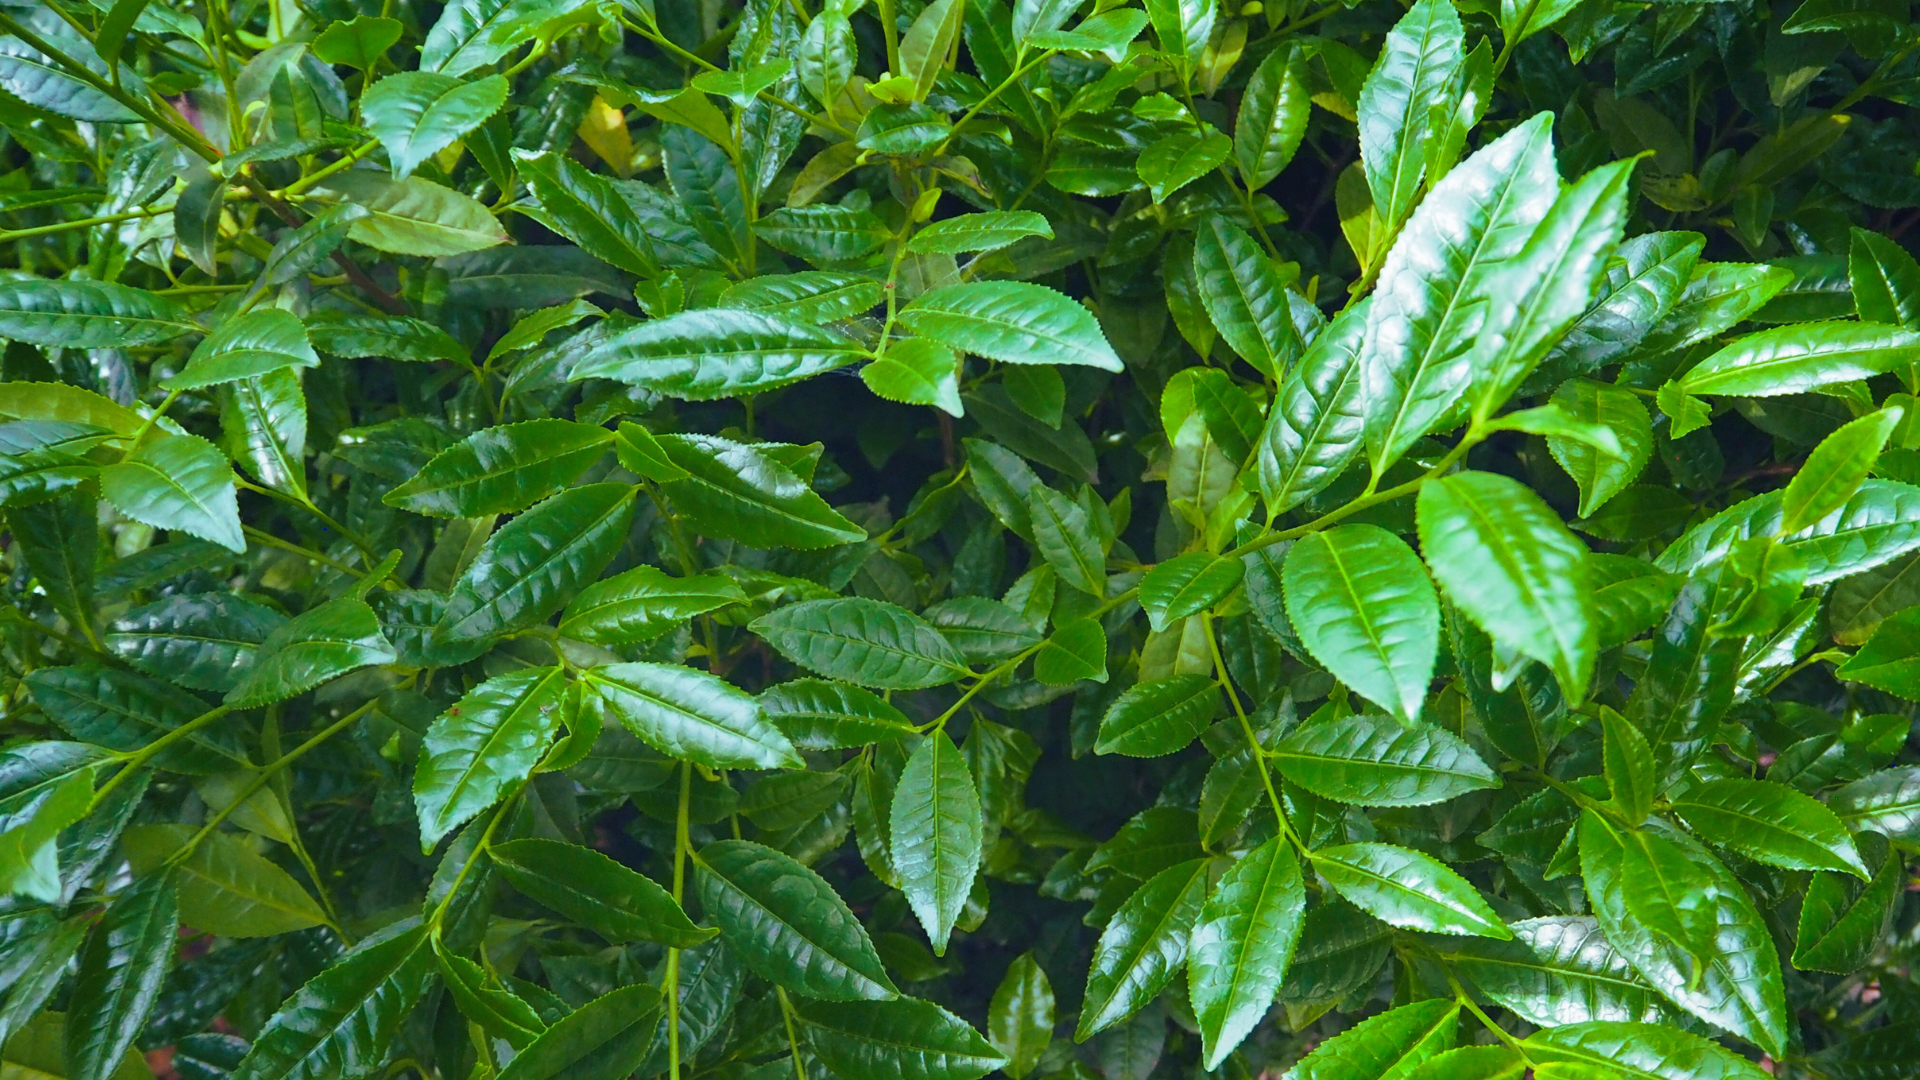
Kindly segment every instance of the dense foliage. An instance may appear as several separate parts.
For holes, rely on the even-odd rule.
[[[1908,742],[1920,671],[1920,272],[1900,238],[1920,219],[1920,38],[1907,0],[1647,4],[1615,0],[1253,0],[417,0],[0,0],[1,497],[6,527],[0,686],[0,1077],[681,1080],[1143,1080],[1211,1074],[1303,1080],[1870,1080],[1910,1075],[1920,1057],[1920,913],[1907,868],[1920,844],[1920,755]]]

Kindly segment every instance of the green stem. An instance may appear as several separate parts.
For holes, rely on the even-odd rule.
[[[436,907],[430,921],[430,928],[433,934],[438,936],[446,911],[466,878],[478,862],[480,857],[490,846],[492,838],[507,816],[510,809],[515,806],[524,787],[524,783],[515,788],[496,805],[485,829],[468,858],[463,864],[443,899]]]
[[[380,145],[377,140],[370,140],[353,148],[340,158],[309,175],[300,177],[276,194],[283,198],[292,198],[308,190],[323,180],[356,164]]]
[[[250,539],[269,547],[273,547],[317,562],[357,578],[365,576],[365,571],[342,563],[314,550],[280,538],[255,527],[243,525],[243,532]]]
[[[777,998],[780,1005],[788,1043],[793,1064],[796,1080],[808,1080],[801,1056],[793,1019],[794,1010],[784,989],[776,987]]]
[[[207,162],[217,161],[221,154],[175,112],[173,120],[164,116],[148,102],[139,98],[93,72],[5,13],[0,11],[0,30],[19,38],[46,56],[70,76],[113,99],[171,137]]]
[[[681,901],[684,889],[685,861],[689,847],[688,830],[692,763],[682,762],[675,830],[675,850],[673,866],[673,896],[677,904]],[[667,997],[669,1048],[669,1080],[679,1080],[680,1067],[679,980],[679,949],[668,949],[665,978]]]
[[[135,219],[153,217],[174,212],[172,207],[158,209],[144,209],[69,221],[36,227],[14,230],[0,230],[0,242],[24,239]]]
[[[929,157],[937,157],[944,153],[951,140],[979,111],[1017,83],[1028,72],[1054,55],[1056,50],[1048,49],[1041,51],[1034,59],[1021,65],[966,111],[958,121],[952,125],[949,133]]]
[[[1375,492],[1356,499],[1307,523],[1290,529],[1267,533],[1244,543],[1226,553],[1223,558],[1235,559],[1269,546],[1321,530],[1361,510],[1416,493],[1421,485],[1451,469],[1481,437],[1471,431],[1448,454],[1422,475],[1390,489]]]
[[[1298,850],[1305,854],[1310,850],[1292,828],[1272,779],[1265,752],[1232,684],[1211,620],[1205,623],[1206,637],[1214,660],[1216,679],[1227,695],[1259,772],[1279,828]]]
[[[88,813],[99,807],[106,797],[122,782],[139,771],[148,761],[174,744],[217,721],[232,711],[231,706],[221,705],[170,731],[126,758],[120,770],[95,792]]]

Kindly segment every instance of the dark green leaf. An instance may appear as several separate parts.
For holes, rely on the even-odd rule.
[[[695,861],[701,906],[751,970],[778,985],[805,996],[832,1001],[879,1000],[898,996],[865,930],[826,880],[789,857],[753,842],[730,840],[707,845]]]

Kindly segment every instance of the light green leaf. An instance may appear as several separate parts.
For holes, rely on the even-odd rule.
[[[365,602],[351,595],[317,605],[278,628],[262,642],[254,661],[239,683],[226,695],[225,703],[234,708],[251,708],[290,698],[361,667],[396,663],[397,657],[392,645],[384,635],[377,616]]]
[[[238,835],[218,832],[206,836],[172,873],[186,925],[224,937],[241,938],[274,936],[324,924],[328,919],[321,908],[288,872],[250,848]],[[190,841],[198,830],[190,825],[134,825],[123,834],[122,843],[135,872],[144,875],[165,872],[167,861]]]
[[[382,251],[413,256],[446,256],[481,250],[504,242],[509,238],[485,205],[467,195],[416,176],[397,181],[385,173],[368,169],[353,169],[329,177],[317,191],[365,208],[370,213],[352,223],[349,238]]]
[[[1152,1002],[1186,965],[1192,933],[1200,917],[1207,890],[1209,860],[1200,858],[1170,866],[1139,887],[1110,919],[1096,947],[1075,1039],[1080,1042],[1120,1022]]]
[[[1310,857],[1313,867],[1322,878],[1350,902],[1391,925],[1428,932],[1508,938],[1512,935],[1470,883],[1440,861],[1420,852],[1381,843],[1358,843],[1315,850]]]
[[[638,643],[656,638],[695,616],[746,600],[746,595],[734,581],[720,574],[700,574],[677,579],[654,567],[642,565],[587,587],[567,608],[559,624],[559,634],[576,640],[610,646]]]
[[[1009,966],[990,1002],[988,1033],[989,1041],[1009,1060],[1003,1069],[1012,1080],[1022,1080],[1037,1067],[1041,1056],[1051,1042],[1055,1025],[1055,997],[1046,973],[1028,952],[1020,955]]]
[[[1849,262],[1850,286],[1860,321],[1897,326],[1920,331],[1920,263],[1896,242],[1876,233],[1856,228],[1852,232]]]
[[[944,731],[936,731],[923,740],[907,762],[894,791],[889,822],[892,862],[903,892],[938,956],[945,954],[949,933],[965,906],[982,858],[981,804],[965,760]]]
[[[1849,833],[1829,807],[1785,784],[1729,776],[1690,789],[1673,801],[1673,811],[1703,839],[1758,861],[1791,869],[1826,870],[1850,873],[1866,881],[1870,876]]]
[[[584,674],[587,687],[597,694],[606,710],[649,744],[671,757],[696,762],[709,768],[762,768],[799,767],[803,762],[785,736],[769,721],[753,698],[715,676],[690,668],[654,663],[622,663],[595,667]]]
[[[505,77],[493,74],[469,84],[444,73],[429,71],[401,71],[381,79],[366,90],[360,104],[363,123],[388,152],[394,178],[404,180],[423,162],[478,127],[504,105],[510,87]]]
[[[152,435],[126,458],[100,471],[101,494],[129,518],[157,528],[176,529],[244,554],[247,544],[241,529],[233,473],[225,457],[210,443],[194,435]]]
[[[1282,46],[1270,52],[1249,79],[1236,120],[1234,135],[1234,156],[1241,178],[1250,190],[1258,191],[1272,181],[1292,159],[1303,139],[1310,110],[1310,100],[1303,76],[1307,57],[1302,52]]]
[[[721,308],[686,311],[666,318],[639,322],[594,344],[574,365],[569,379],[608,378],[684,400],[711,400],[774,389],[854,362],[868,355],[861,346],[833,331],[788,317],[763,311]]]
[[[1370,1018],[1317,1045],[1288,1075],[1294,1080],[1392,1080],[1405,1075],[1422,1062],[1454,1047],[1460,1003],[1451,998],[1434,998],[1401,1006]]]
[[[185,369],[161,382],[162,388],[174,391],[196,389],[220,383],[251,379],[289,368],[315,367],[320,361],[309,342],[306,329],[297,317],[283,310],[268,307],[229,319],[196,347]]]
[[[1522,1042],[1522,1048],[1540,1080],[1579,1080],[1599,1074],[1630,1080],[1762,1080],[1771,1073],[1699,1035],[1656,1024],[1594,1021],[1537,1031]]]
[[[1424,725],[1408,727],[1386,717],[1365,715],[1300,727],[1288,735],[1273,751],[1274,759],[1288,780],[1323,797],[1363,806],[1416,806],[1440,802],[1467,792],[1501,786],[1499,779],[1462,738],[1441,728]]]
[[[915,732],[915,726],[904,714],[880,696],[857,686],[816,679],[801,679],[775,685],[762,692],[758,699],[765,715],[800,748],[814,750],[840,749],[903,738]]]
[[[1187,962],[1188,988],[1203,1040],[1203,1064],[1216,1070],[1268,1013],[1285,975],[1301,930],[1307,895],[1299,866],[1285,838],[1275,836],[1242,858],[1227,870],[1206,900],[1192,936]]]
[[[1587,518],[1633,482],[1645,467],[1653,450],[1651,419],[1637,397],[1625,388],[1583,379],[1571,379],[1554,392],[1552,401],[1578,421],[1601,426],[1613,433],[1623,454],[1613,455],[1587,441],[1564,435],[1548,436],[1548,446],[1556,462],[1574,479],[1580,490],[1579,517]]]
[[[1870,323],[1827,322],[1785,326],[1748,335],[1727,345],[1690,369],[1677,383],[1681,391],[1694,395],[1767,396],[1803,393],[1821,386],[1869,378],[1907,364],[1920,344],[1920,332]]]
[[[755,621],[749,626],[789,660],[829,677],[883,689],[919,689],[953,682],[969,672],[957,653],[933,625],[897,605],[861,597],[808,601],[783,607]]]
[[[965,414],[958,387],[959,356],[946,346],[923,337],[890,342],[883,356],[861,368],[860,374],[869,389],[882,398],[903,403],[935,406],[955,418]]]
[[[1568,916],[1531,919],[1508,924],[1514,939],[1460,938],[1439,945],[1440,958],[1496,1003],[1540,1027],[1554,1027],[1596,1020],[1671,1022],[1677,1015],[1607,941],[1594,918]]]
[[[1191,552],[1158,564],[1142,578],[1138,587],[1139,602],[1148,615],[1151,628],[1157,631],[1163,630],[1182,619],[1210,608],[1229,595],[1240,582],[1244,572],[1244,565],[1238,560],[1203,552]]]
[[[932,254],[993,251],[1006,247],[1030,236],[1054,237],[1053,229],[1044,216],[1032,211],[990,211],[964,214],[929,223],[914,234],[907,248],[912,253]]]
[[[1330,485],[1346,469],[1364,446],[1368,410],[1361,354],[1373,300],[1367,297],[1343,312],[1313,340],[1298,365],[1288,375],[1269,410],[1258,450],[1257,474],[1262,496],[1273,513],[1285,512]]]
[[[718,306],[759,310],[816,324],[821,324],[854,317],[882,303],[885,294],[881,283],[857,274],[825,271],[805,271],[797,273],[760,276],[729,286],[720,298]]]
[[[1146,10],[1163,52],[1170,58],[1183,84],[1191,75],[1213,35],[1217,14],[1217,5],[1206,0],[1148,0]]]
[[[1202,132],[1181,132],[1167,136],[1148,146],[1138,157],[1136,169],[1141,179],[1148,187],[1156,204],[1222,165],[1232,153],[1232,140],[1224,134],[1210,128]]]
[[[1439,634],[1439,600],[1418,557],[1403,541],[1375,525],[1347,525],[1301,538],[1288,553],[1283,578],[1288,614],[1306,648],[1339,680],[1409,724],[1419,719],[1436,659]]]
[[[1817,445],[1787,485],[1781,497],[1781,534],[1799,533],[1846,504],[1865,481],[1885,445],[1905,416],[1905,409],[1895,404],[1841,426]]]
[[[1452,3],[1441,0],[1419,0],[1387,34],[1379,56],[1361,89],[1358,102],[1360,154],[1375,209],[1390,234],[1405,219],[1419,193],[1435,131],[1429,117],[1450,109],[1450,102],[1458,96],[1457,81],[1464,62],[1464,30]],[[1429,200],[1447,188],[1436,187]]]
[[[1506,476],[1468,471],[1429,481],[1420,488],[1417,511],[1421,549],[1434,576],[1454,603],[1488,633],[1499,647],[1540,661],[1551,670],[1570,701],[1577,703],[1585,697],[1597,652],[1592,595],[1586,576],[1586,549],[1530,489]]]
[[[1200,224],[1194,246],[1194,269],[1202,300],[1226,344],[1268,379],[1279,379],[1292,367],[1301,350],[1293,323],[1285,277],[1247,233],[1217,216]]]
[[[1025,282],[990,281],[940,286],[921,294],[898,313],[901,322],[916,333],[929,337],[958,350],[1009,363],[1079,364],[1119,372],[1123,366],[1089,311],[1049,287]]]

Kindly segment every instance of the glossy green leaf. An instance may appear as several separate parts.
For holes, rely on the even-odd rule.
[[[28,278],[0,282],[0,336],[44,346],[79,348],[123,347],[164,342],[201,329],[177,301],[140,289],[109,282]]]
[[[1454,1047],[1460,1004],[1451,998],[1435,998],[1401,1006],[1368,1019],[1322,1043],[1297,1064],[1291,1074],[1298,1080],[1382,1080],[1403,1075],[1425,1061]]]
[[[294,697],[323,683],[363,667],[395,663],[397,656],[372,609],[363,601],[347,595],[311,609],[276,629],[263,641],[248,672],[226,696],[225,703],[235,708],[250,708]]]
[[[1671,1023],[1675,1012],[1608,942],[1593,917],[1555,916],[1508,923],[1514,938],[1505,941],[1465,936],[1440,945],[1440,957],[1495,1003],[1540,1027],[1556,1027],[1599,1020]]]
[[[1870,875],[1845,827],[1827,806],[1787,785],[1729,776],[1691,789],[1674,800],[1673,810],[1703,839],[1756,860],[1793,869],[1842,871],[1867,879]]]
[[[1908,361],[1915,347],[1920,347],[1920,333],[1899,328],[1867,323],[1832,322],[1800,326],[1786,326],[1741,337],[1694,366],[1677,382],[1680,389],[1691,395],[1768,396],[1801,393],[1823,386],[1871,377],[1892,370]]]
[[[1654,440],[1650,416],[1633,393],[1617,386],[1576,378],[1565,383],[1553,393],[1553,401],[1579,421],[1600,425],[1611,431],[1624,454],[1614,455],[1585,441],[1565,436],[1549,436],[1548,447],[1556,460],[1580,488],[1579,517],[1587,518],[1636,480],[1651,458]]]
[[[1269,1011],[1286,972],[1301,931],[1306,898],[1300,867],[1284,838],[1275,837],[1244,856],[1224,873],[1206,900],[1193,931],[1187,962],[1188,987],[1204,1044],[1202,1062],[1217,1068]]]
[[[1206,610],[1222,600],[1239,584],[1244,572],[1240,561],[1204,552],[1190,552],[1158,564],[1142,578],[1138,587],[1140,603],[1147,613],[1153,630],[1163,630],[1182,619]]]
[[[654,663],[621,663],[593,668],[585,674],[586,686],[598,696],[604,708],[646,742],[671,757],[693,761],[712,769],[797,767],[802,763],[789,740],[771,723],[753,698],[711,674],[690,668]]]
[[[766,547],[781,546],[809,550],[865,540],[865,531],[834,510],[802,479],[766,449],[714,436],[676,435],[660,437],[656,442],[672,466],[686,473],[686,478],[662,481],[662,489],[677,508],[688,514],[702,534]]]
[[[1013,961],[994,993],[990,1004],[988,1037],[993,1046],[1009,1060],[1002,1068],[1014,1080],[1022,1080],[1035,1069],[1052,1038],[1055,1026],[1055,997],[1047,975],[1029,952],[1022,954]]]
[[[929,223],[915,233],[907,248],[913,253],[952,253],[993,251],[1006,247],[1029,236],[1054,237],[1052,227],[1043,215],[1030,211],[990,211],[960,215]]]
[[[1430,429],[1447,427],[1474,380],[1475,341],[1489,319],[1491,291],[1499,281],[1498,269],[1521,252],[1534,229],[1552,207],[1558,186],[1546,113],[1497,138],[1447,174],[1419,204],[1382,266],[1369,313],[1361,361],[1366,398],[1366,444],[1375,473],[1383,471]],[[1407,17],[1444,21],[1457,18],[1441,4],[1428,3]]]
[[[93,765],[105,755],[98,748],[81,743],[37,741],[0,752],[0,848],[0,893],[10,897],[18,893],[50,904],[61,897],[60,858],[55,842],[60,833],[86,816],[93,798]]]
[[[912,910],[931,941],[936,955],[945,955],[949,934],[964,906],[983,857],[980,800],[964,759],[944,731],[936,731],[923,740],[908,760],[895,789],[889,816],[889,832],[893,865]]]
[[[1243,182],[1253,191],[1264,187],[1290,162],[1303,140],[1311,106],[1304,77],[1305,57],[1298,51],[1280,47],[1270,52],[1250,76],[1236,119],[1234,134],[1234,158]]]
[[[100,493],[127,517],[158,528],[175,529],[244,554],[247,545],[241,527],[232,471],[225,457],[210,443],[196,436],[159,434],[150,437],[122,461],[100,470]]]
[[[1758,1080],[1770,1074],[1746,1059],[1699,1035],[1653,1024],[1606,1021],[1593,1021],[1537,1031],[1521,1043],[1522,1050],[1534,1065],[1535,1075],[1547,1080],[1574,1080],[1595,1075],[1595,1071],[1632,1080]]]
[[[569,377],[574,380],[593,378],[611,379],[677,398],[700,401],[766,391],[851,364],[867,355],[863,347],[834,331],[786,316],[755,310],[718,308],[691,311],[639,323],[599,341],[576,362]]]
[[[1444,108],[1458,92],[1455,85],[1464,61],[1462,25],[1451,4],[1427,0],[1415,4],[1387,35],[1380,54],[1360,91],[1358,104],[1360,154],[1374,206],[1391,233],[1412,209],[1426,172],[1431,145],[1429,114]]]
[[[72,1075],[80,1080],[102,1080],[113,1075],[144,1025],[159,996],[173,956],[178,925],[178,906],[170,876],[162,872],[147,876],[117,898],[91,930],[79,954],[67,1016],[67,1058]]]
[[[1905,416],[1904,408],[1892,405],[1841,426],[1817,445],[1781,494],[1781,533],[1797,533],[1845,506],[1866,480],[1878,456]]]
[[[1310,857],[1315,871],[1347,900],[1390,925],[1430,932],[1506,938],[1512,935],[1472,885],[1438,860],[1419,852],[1387,844],[1361,843],[1318,849]]]
[[[723,840],[704,847],[695,861],[698,891],[705,914],[751,970],[777,985],[806,996],[827,1001],[884,1000],[898,996],[865,930],[826,880],[789,857],[764,846],[747,841]]]
[[[508,239],[505,232],[485,206],[468,195],[414,175],[401,181],[374,170],[356,169],[333,175],[318,190],[368,210],[368,216],[352,222],[350,239],[392,254],[435,257],[457,255],[491,247]]]
[[[1216,7],[1201,0],[1151,0],[1145,7],[1162,51],[1169,57],[1185,82],[1185,77],[1200,60],[1204,49],[1211,39],[1216,20]]]
[[[1856,228],[1852,230],[1849,258],[1849,282],[1860,321],[1920,329],[1920,263],[1896,242],[1878,233]]]
[[[1027,492],[1028,509],[1036,547],[1062,583],[1094,596],[1104,596],[1106,587],[1105,556],[1087,510],[1072,499],[1045,485],[1036,485]]]
[[[861,378],[876,395],[896,402],[936,406],[951,416],[963,416],[965,410],[958,389],[958,355],[945,346],[924,337],[890,342],[885,355],[860,369]]]
[[[424,362],[435,360],[466,361],[467,351],[440,327],[412,318],[333,312],[316,312],[307,322],[309,337],[317,351],[346,358],[383,357],[401,361]]]
[[[126,752],[139,749],[208,711],[210,707],[200,699],[161,682],[111,667],[81,666],[39,668],[22,681],[43,713],[72,737],[111,750]],[[189,774],[215,773],[246,764],[246,756],[229,734],[213,729],[202,729],[164,751],[154,759],[162,767]]]
[[[548,839],[528,838],[494,844],[487,850],[497,869],[516,890],[614,942],[651,941],[682,949],[697,946],[717,932],[694,924],[663,887],[590,848]]]
[[[167,390],[192,390],[220,383],[251,379],[288,368],[317,366],[320,361],[309,342],[305,326],[292,314],[279,309],[259,310],[227,320],[195,348],[184,370],[160,383]]]
[[[473,961],[447,952],[436,945],[436,957],[442,982],[462,1014],[480,1026],[491,1036],[502,1039],[517,1050],[524,1050],[547,1026],[531,1006],[500,984],[497,978]]]
[[[1910,840],[1920,835],[1920,766],[1903,766],[1878,772],[1845,785],[1828,800],[1828,806],[1851,831],[1872,830],[1892,838]]]
[[[1194,269],[1202,300],[1216,328],[1230,347],[1263,375],[1276,379],[1289,369],[1301,350],[1291,317],[1286,279],[1257,243],[1241,229],[1216,218],[1200,227],[1194,246]]]
[[[1333,674],[1355,690],[1410,724],[1421,714],[1437,653],[1439,634],[1439,601],[1420,561],[1408,546],[1385,530],[1371,525],[1346,525],[1304,537],[1290,549],[1284,568],[1284,586],[1289,615],[1307,649]]]
[[[492,534],[454,587],[445,613],[433,636],[438,643],[488,637],[544,621],[600,575],[601,570],[625,542],[634,512],[635,489],[623,484],[603,483],[571,488],[541,502]]]
[[[808,1041],[822,1062],[837,1076],[858,1080],[973,1080],[1007,1064],[1009,1059],[970,1025],[935,1004],[912,998],[879,1001],[807,1002],[798,1011],[807,1028]]]
[[[1139,887],[1110,919],[1096,946],[1075,1039],[1080,1042],[1119,1023],[1147,1005],[1185,968],[1192,934],[1200,918],[1207,890],[1209,861],[1203,857],[1168,867]]]
[[[1115,753],[1135,757],[1152,757],[1175,753],[1187,746],[1212,722],[1220,706],[1219,685],[1207,675],[1183,674],[1135,684],[1118,697],[1102,716],[1095,751],[1102,754]]]
[[[909,719],[886,700],[861,687],[819,679],[800,679],[772,686],[760,694],[758,699],[765,716],[799,748],[814,750],[840,749],[905,737],[916,729]]]
[[[754,621],[750,628],[793,662],[827,677],[883,689],[916,689],[946,684],[967,675],[967,668],[953,648],[932,624],[894,604],[858,597],[808,601],[784,607]]]
[[[1290,509],[1333,483],[1363,449],[1368,414],[1361,356],[1373,301],[1365,299],[1342,313],[1316,337],[1282,385],[1268,414],[1256,460],[1262,497],[1276,513]]]
[[[1611,806],[1628,823],[1636,826],[1645,820],[1651,809],[1656,793],[1657,773],[1654,753],[1645,736],[1635,727],[1613,710],[1602,708],[1604,776],[1611,794]]]
[[[1534,493],[1511,478],[1482,472],[1462,472],[1423,484],[1418,497],[1419,538],[1423,556],[1450,600],[1488,632],[1498,646],[1537,659],[1550,669],[1569,698],[1576,703],[1586,694],[1597,650],[1591,589],[1586,579],[1585,548]]]
[[[369,939],[294,992],[268,1020],[233,1075],[236,1080],[320,1080],[327,1077],[365,1075],[385,1059],[389,1041],[432,982],[434,963],[426,929],[403,923],[390,932]]]
[[[171,872],[180,907],[180,921],[196,929],[230,938],[269,937],[327,923],[327,916],[302,885],[285,870],[257,852],[235,834],[213,833],[203,839]],[[131,866],[141,874],[165,874],[168,860],[192,840],[198,829],[187,825],[133,825],[123,835],[122,842]]]
[[[558,626],[561,636],[605,646],[632,644],[657,638],[693,617],[747,600],[739,585],[721,574],[704,574],[675,578],[656,568],[643,565],[587,586],[567,607]]]
[[[510,87],[506,78],[492,75],[468,83],[443,73],[427,71],[402,71],[383,78],[365,90],[360,105],[364,124],[387,151],[395,178],[405,179],[423,162],[478,127],[504,105]]]
[[[1139,154],[1135,167],[1141,180],[1147,185],[1155,203],[1162,203],[1171,195],[1223,165],[1232,154],[1232,140],[1221,132],[1208,128],[1202,131],[1183,131],[1159,139]]]
[[[1461,738],[1444,729],[1423,724],[1407,727],[1384,716],[1358,716],[1299,727],[1274,748],[1273,758],[1288,780],[1323,797],[1363,806],[1417,806],[1443,801],[1470,791],[1500,786],[1498,777]]]
[[[426,733],[412,785],[423,849],[430,852],[443,837],[500,799],[513,786],[529,777],[559,725],[561,698],[568,684],[560,668],[530,668],[493,678],[469,691],[437,718]]]
[[[654,1040],[661,1004],[661,993],[652,986],[638,985],[620,988],[594,999],[551,1026],[522,1051],[499,1073],[503,1080],[547,1080],[563,1077],[585,1080],[617,1080],[633,1072],[645,1060]]]
[[[899,311],[900,321],[911,330],[957,350],[1008,363],[1042,363],[1084,365],[1118,372],[1123,366],[1090,313],[1064,295],[1044,286],[1023,282],[993,281],[941,286],[921,294]]]
[[[558,419],[542,419],[484,429],[440,452],[411,479],[385,494],[385,503],[417,513],[441,517],[469,517],[516,512],[561,491],[604,454],[613,441],[613,434],[605,429]]]

